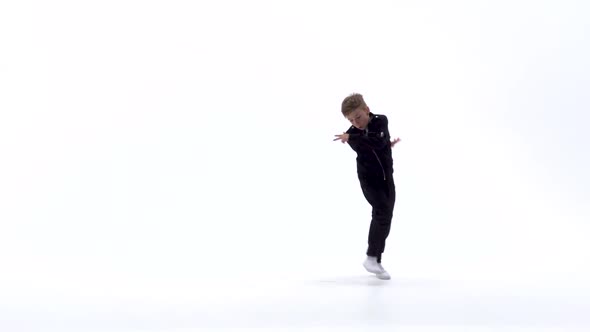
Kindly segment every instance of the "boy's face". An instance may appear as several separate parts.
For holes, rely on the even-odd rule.
[[[347,117],[347,118],[351,123],[354,127],[355,127],[362,130],[366,128],[368,124],[369,120],[369,109],[367,108],[360,107],[351,112]]]

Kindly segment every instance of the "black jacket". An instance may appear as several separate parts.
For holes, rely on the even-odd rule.
[[[352,126],[346,131],[349,135],[348,143],[353,150],[357,153],[357,173],[360,180],[369,181],[384,180],[393,176],[393,168],[392,151],[388,126],[388,120],[385,115],[369,113],[370,119],[366,129],[362,130]]]

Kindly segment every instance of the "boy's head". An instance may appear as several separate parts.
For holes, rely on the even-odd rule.
[[[342,103],[342,113],[351,123],[355,127],[359,129],[365,129],[370,119],[369,116],[370,109],[366,104],[362,95],[358,93],[353,93],[345,98]]]

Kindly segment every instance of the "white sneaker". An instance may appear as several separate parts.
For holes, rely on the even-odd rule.
[[[391,277],[387,271],[383,268],[381,264],[378,265],[381,267],[381,272],[377,274],[376,275],[377,278],[383,280],[390,280],[391,278]]]
[[[375,257],[367,256],[366,260],[364,261],[363,265],[368,272],[376,274],[380,274],[384,272],[385,272],[381,265],[377,262],[377,258]]]

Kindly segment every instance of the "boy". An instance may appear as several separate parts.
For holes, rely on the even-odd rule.
[[[388,127],[388,118],[384,115],[372,113],[366,104],[361,94],[355,93],[345,98],[342,103],[342,114],[353,124],[344,134],[336,135],[334,141],[339,140],[343,143],[348,143],[357,154],[357,174],[364,197],[372,207],[372,218],[369,231],[367,257],[363,264],[367,271],[375,274],[380,279],[389,280],[390,276],[381,264],[381,258],[390,229],[396,195],[393,172],[392,147],[399,142],[399,137],[391,142]]]

